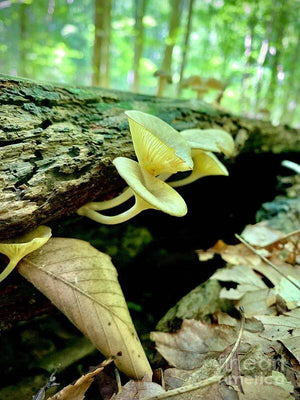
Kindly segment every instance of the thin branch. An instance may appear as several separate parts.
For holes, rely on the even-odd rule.
[[[241,340],[243,334],[245,321],[245,317],[244,312],[242,308],[240,308],[240,312],[242,317],[241,322],[239,334],[235,344],[230,353],[225,360],[221,366],[221,370],[226,366],[233,356],[237,350]]]
[[[209,386],[209,385],[220,382],[223,378],[224,374],[223,375],[219,375],[213,376],[204,380],[189,385],[178,387],[180,388],[173,389],[166,392],[150,398],[144,399],[147,400],[157,400],[170,398],[181,394],[189,392],[194,391],[203,387]]]
[[[300,229],[293,231],[278,239],[271,243],[270,243],[264,247],[271,247],[277,244],[278,243],[282,242],[293,236],[298,235],[300,234]]]

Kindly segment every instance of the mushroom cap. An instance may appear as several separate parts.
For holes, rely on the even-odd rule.
[[[234,141],[231,135],[225,131],[220,129],[207,129],[203,130],[199,129],[189,129],[180,132],[183,137],[187,140],[189,144],[192,149],[199,149],[212,152],[223,152],[226,156],[230,156],[234,150]]]
[[[215,155],[210,152],[206,152],[201,150],[195,150],[193,155],[194,163],[194,171],[203,177],[205,176],[218,175],[223,175],[227,176],[229,175],[228,171],[225,166],[221,163]]]
[[[182,83],[182,88],[192,87],[196,87],[203,86],[204,81],[200,76],[196,75],[193,75],[188,78],[184,79]]]
[[[164,121],[152,115],[139,111],[132,110],[124,112],[128,117],[134,148],[140,165],[150,173],[155,176],[161,173],[175,173],[179,171],[187,171],[192,169],[193,163],[191,156],[190,146],[181,134]]]
[[[38,227],[32,231],[18,238],[0,244],[0,252],[4,254],[11,259],[20,260],[28,254],[36,250],[42,246],[50,239],[51,235],[51,229],[48,227],[43,225]]]
[[[148,204],[148,208],[157,209],[174,216],[184,216],[187,212],[187,207],[183,198],[172,188],[168,184],[152,175],[135,161],[124,157],[117,157],[113,162],[121,176],[133,190],[137,197],[139,199]]]
[[[155,77],[162,77],[166,78],[167,82],[170,84],[172,84],[173,80],[172,82],[172,77],[170,73],[162,70],[158,70],[152,75]]]
[[[225,87],[224,83],[219,80],[218,80],[214,78],[208,78],[205,82],[205,86],[206,86],[211,89],[219,90],[223,90]]]

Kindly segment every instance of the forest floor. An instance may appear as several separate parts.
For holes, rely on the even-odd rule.
[[[201,263],[195,250],[212,248],[219,239],[232,246],[240,243],[234,234],[242,232],[246,226],[264,220],[269,220],[270,231],[279,230],[284,235],[300,228],[299,178],[293,172],[280,165],[285,158],[296,162],[295,155],[240,155],[229,168],[230,177],[211,177],[205,178],[181,190],[190,210],[185,218],[176,218],[150,211],[141,214],[129,223],[108,227],[77,216],[69,217],[50,224],[53,231],[53,236],[78,238],[89,242],[99,250],[110,255],[119,273],[119,280],[139,335],[145,347],[153,368],[166,367],[168,363],[180,369],[186,370],[183,361],[174,361],[174,354],[161,350],[160,337],[154,337],[159,353],[155,350],[154,342],[150,340],[150,332],[155,330],[174,331],[180,328],[183,319],[198,319],[207,323],[216,322],[233,325],[233,318],[239,318],[232,299],[219,299],[220,283],[213,287],[209,278],[226,265],[222,251],[215,248],[219,255],[215,258],[206,255],[207,261]],[[18,324],[1,334],[0,348],[1,356],[0,400],[30,399],[47,381],[51,373],[56,370],[56,378],[60,389],[81,376],[103,359],[86,338],[58,311],[54,310],[51,314]],[[110,399],[102,390],[113,383],[105,386],[100,374],[86,394],[86,400]],[[198,288],[197,309],[188,302],[190,308],[182,310],[179,304],[162,319],[171,308],[194,288]],[[16,272],[8,278],[12,284],[22,279]],[[297,355],[291,358],[290,349],[289,360],[298,372]],[[55,388],[48,391],[46,397],[39,397],[38,400],[52,396]],[[231,318],[230,324],[224,315],[228,312]],[[179,379],[187,380],[190,374],[183,375]],[[298,387],[296,377],[292,382],[293,387]],[[139,398],[127,393],[127,399]],[[169,389],[174,389],[168,377]],[[294,399],[300,393],[295,388]],[[240,282],[236,281],[233,290],[237,288]],[[125,376],[121,376],[122,383],[126,382]],[[177,397],[184,400],[193,397]],[[156,382],[162,384],[162,380],[157,378]],[[195,364],[192,369],[201,367]],[[223,282],[230,279],[222,277]],[[275,300],[274,307],[279,307]],[[177,332],[184,333],[183,328]],[[246,399],[251,397],[236,397]]]

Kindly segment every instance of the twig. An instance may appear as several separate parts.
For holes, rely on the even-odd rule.
[[[180,388],[173,389],[166,392],[150,398],[144,399],[147,400],[157,400],[169,398],[185,393],[193,391],[203,387],[205,387],[215,383],[217,383],[224,377],[224,373],[223,375],[219,375],[213,376],[204,380],[189,385],[178,387]]]
[[[247,247],[254,253],[260,257],[260,258],[277,272],[283,277],[287,280],[293,285],[300,291],[300,286],[293,281],[283,273],[279,270],[277,268],[273,263],[264,256],[262,255],[238,234],[235,234],[236,237]]]
[[[293,231],[278,239],[273,242],[272,242],[265,246],[266,247],[271,247],[277,244],[278,243],[282,242],[291,237],[295,235],[299,235],[300,233],[300,229]]]
[[[243,334],[245,321],[244,311],[242,307],[240,309],[241,316],[242,316],[240,328],[239,334],[235,344],[230,353],[227,357],[223,363],[220,368],[222,370],[230,360],[233,356],[237,350],[241,340]]]
[[[117,391],[118,389],[117,393],[120,393],[122,391],[122,387],[121,380],[119,372],[117,368],[114,369],[114,370],[117,386]]]
[[[55,370],[51,375],[48,381],[39,391],[34,397],[33,395],[33,400],[44,400],[45,398],[46,390],[54,386],[59,386],[59,384],[55,382],[56,380],[55,374],[56,374],[57,369],[55,369]]]

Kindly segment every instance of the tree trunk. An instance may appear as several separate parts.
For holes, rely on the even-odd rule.
[[[276,27],[276,34],[274,44],[276,49],[276,53],[273,58],[272,62],[272,66],[271,79],[268,87],[266,91],[267,95],[266,102],[267,100],[267,106],[270,110],[273,105],[278,81],[278,67],[280,63],[282,51],[284,35],[288,25],[288,18],[289,4],[288,0],[280,4],[281,8],[279,14],[278,12]]]
[[[140,61],[142,54],[143,50],[144,36],[144,30],[143,19],[145,12],[146,4],[146,0],[136,0],[135,7],[135,13],[136,11],[135,20],[135,43],[134,50],[133,73],[133,84],[132,88],[133,92],[138,93],[140,89]]]
[[[269,49],[270,40],[273,33],[276,16],[277,6],[278,8],[278,2],[275,1],[272,11],[270,19],[266,28],[266,30],[261,46],[257,62],[258,66],[257,65],[255,92],[254,102],[253,109],[256,116],[259,110],[261,97],[261,93],[263,84],[264,70],[264,65],[266,61]]]
[[[299,123],[299,113],[298,115],[298,119],[296,119],[296,115],[298,110],[299,110],[300,98],[300,85],[299,83],[295,97],[295,105],[294,109],[290,112],[289,117],[289,121],[290,119],[291,123]]]
[[[95,0],[95,33],[93,54],[92,65],[93,72],[92,79],[92,84],[96,86],[109,87],[109,56],[110,36],[111,14],[111,0]]]
[[[171,69],[173,49],[176,42],[179,28],[180,20],[180,8],[181,0],[170,0],[170,6],[171,10],[168,36],[166,40],[166,45],[163,59],[161,69],[165,74],[171,75]],[[166,77],[160,77],[158,85],[157,96],[163,96],[164,91],[166,82]]]
[[[19,20],[20,26],[19,47],[19,54],[18,73],[20,76],[27,77],[27,48],[26,44],[27,34],[27,13],[28,5],[26,4],[20,4],[20,9]]]
[[[187,23],[185,31],[184,43],[182,53],[182,57],[180,69],[180,78],[178,86],[178,91],[177,93],[179,97],[181,95],[182,87],[182,83],[184,75],[184,71],[186,63],[187,50],[188,50],[190,36],[191,28],[192,15],[193,11],[193,6],[194,0],[189,0],[188,16]]]
[[[179,130],[194,128],[220,127],[228,131],[234,136],[237,146],[237,153],[300,152],[299,131],[285,126],[274,127],[268,122],[251,120],[230,115],[226,112],[220,111],[201,101],[188,101],[155,97],[95,88],[77,88],[38,83],[29,80],[5,77],[0,75],[0,236],[1,240],[12,238],[39,225],[74,213],[82,205],[97,198],[104,199],[116,195],[125,185],[113,166],[112,161],[117,156],[135,157],[124,110],[135,108],[157,115]],[[11,279],[16,279],[17,283],[9,281],[0,287],[0,330],[11,326],[14,322],[31,318],[55,310],[43,296],[15,274]]]
[[[257,16],[258,12],[258,6],[259,5],[255,4],[252,9],[248,20],[248,30],[244,42],[245,49],[244,54],[246,58],[246,61],[242,78],[241,82],[240,99],[241,110],[244,114],[248,108],[249,100],[247,96],[247,92],[249,87],[249,79],[251,75],[251,66],[253,62],[252,60],[253,56],[253,45],[255,33],[255,29],[258,20]]]
[[[289,73],[286,84],[285,89],[285,99],[280,119],[281,123],[287,123],[292,122],[290,118],[290,103],[293,97],[293,93],[297,84],[299,80],[296,72],[300,59],[300,36],[299,34],[296,47],[291,61],[289,64]],[[299,27],[300,30],[300,24]]]

